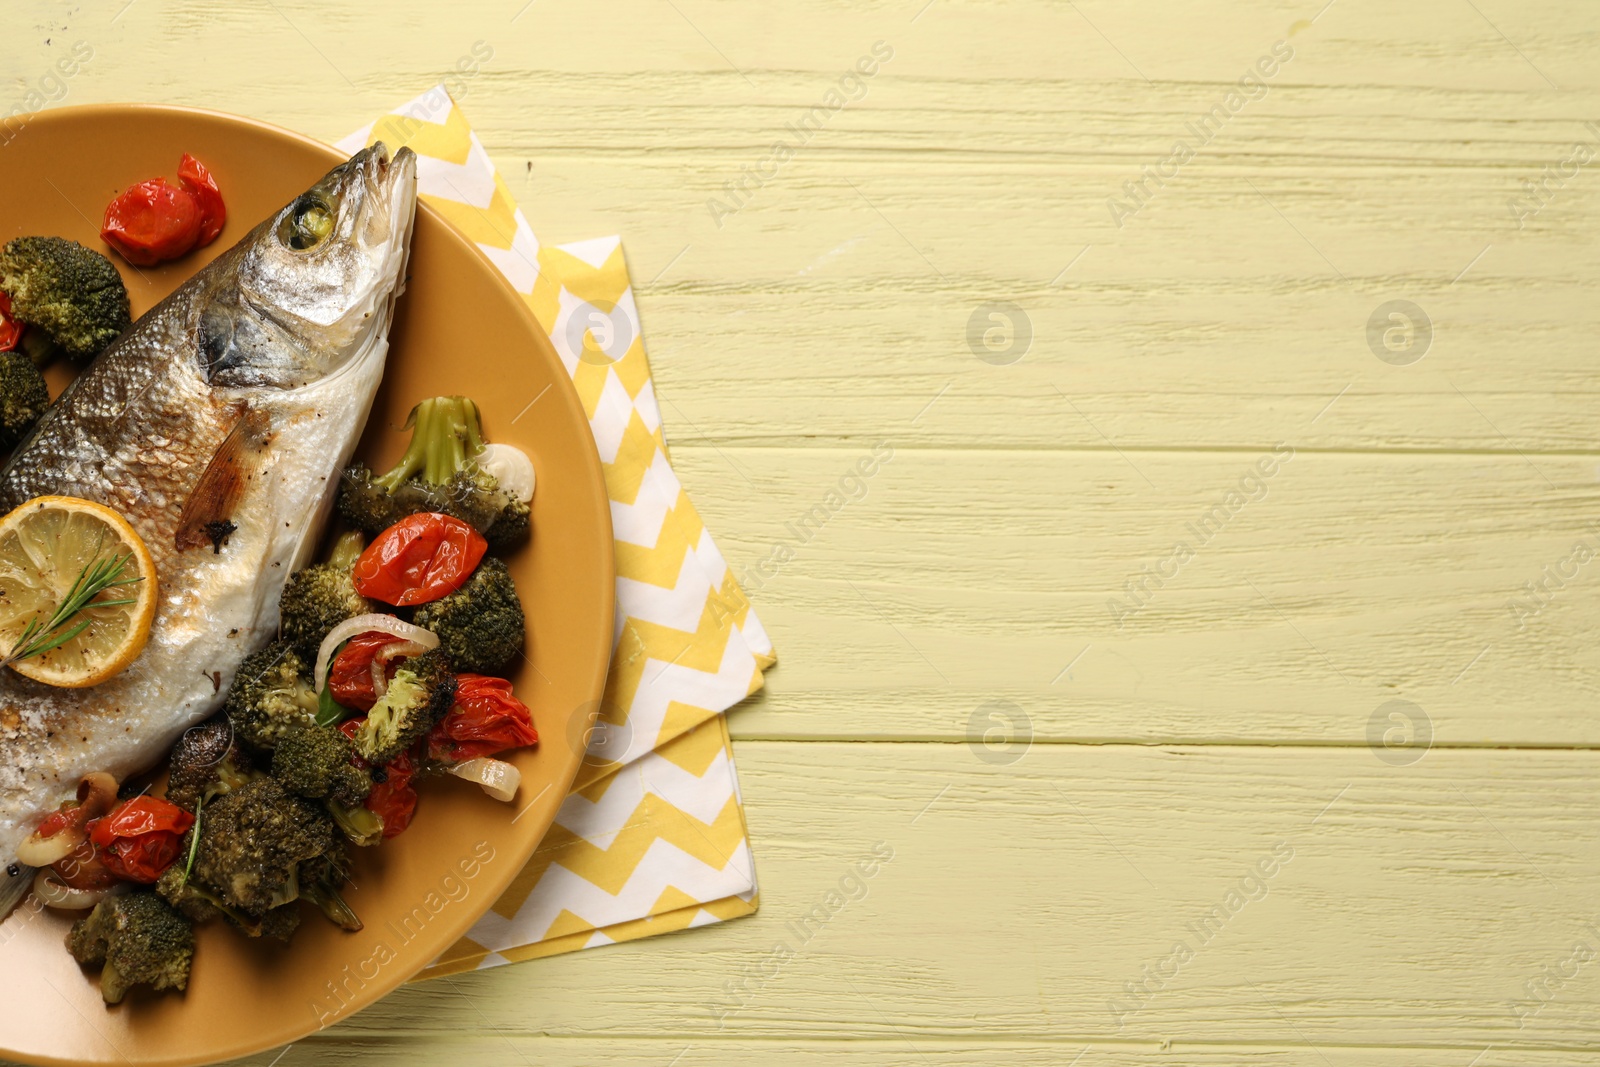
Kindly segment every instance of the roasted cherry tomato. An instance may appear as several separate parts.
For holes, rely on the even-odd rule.
[[[467,523],[444,514],[424,512],[410,515],[379,535],[357,560],[352,577],[359,594],[397,607],[430,603],[452,593],[467,582],[488,548],[485,539]]]
[[[385,781],[374,785],[365,802],[365,806],[383,821],[383,838],[392,838],[403,832],[413,819],[419,795],[411,784],[415,771],[410,755],[404,754],[385,766],[387,776]]]
[[[226,221],[226,209],[218,187],[213,177],[204,165],[186,152],[182,157],[178,173],[182,185],[194,198],[199,207],[201,216],[201,227],[196,247],[203,247],[213,242],[220,233]]]
[[[379,817],[383,825],[382,837],[386,839],[397,836],[408,827],[414,815],[418,796],[411,783],[416,772],[411,753],[402,754],[381,769],[383,780],[375,783],[364,803],[365,807]],[[365,720],[364,716],[345,721],[338,729],[353,740]],[[357,756],[358,763],[365,765]]]
[[[121,876],[109,870],[104,860],[104,855],[96,851],[92,843],[85,841],[79,847],[52,865],[58,881],[71,888],[81,890],[99,890],[109,888],[121,880]]]
[[[0,292],[0,352],[13,351],[20,341],[24,328],[23,324],[10,317],[12,307],[10,299],[4,292]]]
[[[101,861],[110,872],[129,881],[153,884],[177,858],[182,837],[194,823],[194,815],[163,799],[147,796],[138,796],[121,803],[105,816],[89,822],[89,840],[98,850]]]
[[[403,639],[382,631],[375,631],[353,637],[333,659],[328,674],[328,685],[334,700],[345,707],[364,712],[370,711],[377,699],[372,671],[373,661],[381,650],[392,644],[401,643]]]
[[[454,707],[430,732],[427,739],[429,757],[435,760],[457,763],[535,744],[539,740],[528,708],[513,695],[511,683],[507,679],[462,673],[459,677]]]
[[[137,184],[115,198],[106,208],[101,237],[130,263],[139,266],[152,266],[164,261],[179,258],[196,246],[202,231],[202,208],[192,193],[159,177]]]

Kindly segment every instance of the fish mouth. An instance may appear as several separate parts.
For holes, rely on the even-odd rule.
[[[364,151],[371,153],[373,162],[371,181],[376,187],[372,191],[377,203],[388,203],[390,233],[396,235],[391,241],[385,275],[388,295],[379,314],[372,316],[359,342],[365,348],[373,332],[380,330],[385,337],[392,322],[396,302],[405,290],[414,227],[417,198],[417,156],[411,149],[402,146],[392,158],[385,144],[380,140]]]
[[[409,147],[402,147],[392,155],[384,142],[379,140],[352,158],[348,165],[359,171],[370,203],[388,206],[385,231],[389,234],[388,261],[383,273],[390,295],[390,304],[404,290],[406,266],[408,262],[417,200],[417,156]]]
[[[396,303],[405,290],[417,201],[417,155],[405,146],[392,154],[380,140],[352,157],[345,165],[362,188],[365,215],[364,228],[374,244],[381,244],[384,249],[371,304],[351,312],[362,314],[361,324],[345,349],[347,356],[333,372],[306,386],[326,386],[359,371],[372,353],[386,351],[384,343],[393,321]]]

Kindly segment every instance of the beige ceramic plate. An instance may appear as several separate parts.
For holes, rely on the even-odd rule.
[[[191,1064],[228,1059],[289,1042],[362,1009],[405,981],[459,939],[510,883],[547,831],[581,761],[582,739],[602,692],[611,643],[614,579],[609,508],[592,435],[570,380],[530,312],[483,255],[432,211],[419,206],[408,290],[399,303],[388,371],[359,454],[376,468],[398,459],[406,435],[396,433],[415,401],[430,395],[465,393],[480,403],[488,437],[522,446],[534,460],[538,475],[533,541],[510,561],[529,618],[530,660],[514,679],[517,692],[533,709],[542,745],[515,758],[524,778],[514,804],[498,804],[467,783],[451,779],[425,783],[416,821],[404,835],[376,849],[359,849],[349,901],[365,922],[364,932],[345,934],[310,911],[292,946],[250,942],[217,923],[201,929],[187,995],[137,993],[108,1011],[96,986],[63,949],[69,916],[23,906],[0,926],[0,1056],[41,1064]],[[139,272],[118,259],[137,316],[322,175],[341,158],[329,147],[267,125],[216,113],[152,106],[98,106],[46,112],[0,132],[0,241],[31,234],[64,235],[104,252],[97,226],[110,197],[137,181],[160,174],[174,181],[181,152],[191,152],[216,174],[230,219],[217,243],[180,261]],[[58,391],[67,378],[56,369],[51,384]]]

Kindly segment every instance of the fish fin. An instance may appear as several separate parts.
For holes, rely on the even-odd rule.
[[[183,508],[176,536],[176,547],[180,550],[210,546],[217,554],[237,527],[230,519],[247,483],[256,473],[266,440],[269,419],[266,413],[241,404],[235,407],[237,417],[231,430],[212,458]]]

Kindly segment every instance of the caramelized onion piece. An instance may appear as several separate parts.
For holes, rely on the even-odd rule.
[[[85,890],[73,888],[58,881],[54,871],[47,869],[39,870],[32,884],[33,891],[46,906],[67,910],[86,910],[92,908],[107,896],[120,891],[127,883],[123,883],[102,889]]]

